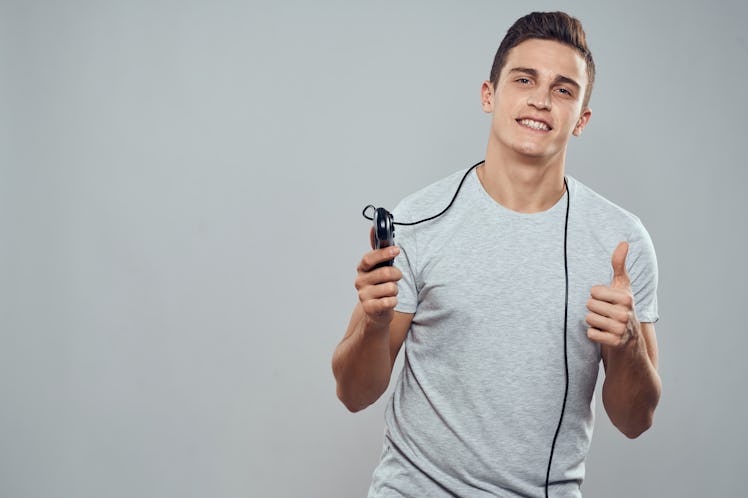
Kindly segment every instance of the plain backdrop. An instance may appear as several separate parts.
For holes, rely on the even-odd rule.
[[[356,264],[368,247],[369,224],[360,214],[366,203],[392,207],[405,195],[484,158],[490,118],[480,110],[479,92],[501,38],[515,19],[533,10],[565,10],[583,21],[598,68],[590,125],[569,147],[567,172],[640,217],[654,239],[660,271],[658,336],[663,393],[653,428],[633,442],[615,431],[600,406],[583,491],[587,497],[728,497],[745,493],[747,395],[746,185],[748,43],[744,28],[748,5],[743,0],[658,2],[346,1],[23,1],[1,0],[0,9],[0,494],[3,498],[166,497],[364,497],[381,448],[386,395],[362,413],[350,414],[336,398],[330,361],[357,298],[353,285]]]

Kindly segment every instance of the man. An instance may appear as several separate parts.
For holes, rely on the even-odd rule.
[[[356,282],[359,298],[346,333],[332,357],[338,396],[350,411],[359,411],[377,400],[388,386],[395,358],[404,343],[406,361],[387,409],[384,448],[369,491],[371,497],[504,496],[579,496],[594,419],[592,400],[600,359],[605,369],[603,400],[608,417],[627,437],[634,438],[650,427],[660,393],[655,332],[657,269],[653,243],[639,219],[564,174],[567,140],[582,133],[592,116],[588,104],[594,78],[594,65],[580,21],[558,12],[529,14],[512,25],[497,51],[489,80],[481,84],[481,108],[493,115],[485,161],[467,174],[452,206],[442,215],[425,223],[397,229],[396,246],[370,251],[360,261]],[[427,218],[441,211],[458,188],[464,169],[406,198],[394,211],[395,221],[410,222]],[[395,257],[395,266],[375,268],[377,264]]]

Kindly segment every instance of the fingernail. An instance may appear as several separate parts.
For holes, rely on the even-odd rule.
[[[390,255],[394,256],[398,254],[399,253],[399,249],[396,247],[391,247],[389,253],[390,251]]]

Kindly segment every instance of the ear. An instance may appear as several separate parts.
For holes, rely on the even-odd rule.
[[[590,108],[586,108],[581,114],[572,132],[573,136],[580,136],[583,130],[586,126],[590,119],[592,113]]]
[[[481,102],[482,110],[486,113],[492,113],[494,106],[494,89],[493,84],[489,81],[483,81],[481,88]]]

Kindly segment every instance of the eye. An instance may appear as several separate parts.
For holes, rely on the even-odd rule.
[[[569,89],[562,87],[561,87],[557,89],[557,91],[567,96],[573,96],[573,94]]]
[[[515,80],[519,83],[524,85],[525,84],[529,84],[530,82],[530,80],[528,78],[522,77]]]

